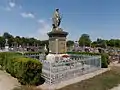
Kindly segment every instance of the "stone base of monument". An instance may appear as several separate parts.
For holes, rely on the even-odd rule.
[[[63,31],[62,28],[58,28],[58,30],[55,29],[55,31],[53,28],[51,32],[47,33],[49,37],[49,50],[51,50],[51,53],[56,53],[56,52],[60,54],[63,53],[67,52],[66,51],[66,38],[68,34],[68,32]]]

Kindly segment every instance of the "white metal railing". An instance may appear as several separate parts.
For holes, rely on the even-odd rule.
[[[42,69],[42,73],[46,81],[45,82],[51,85],[52,84],[60,83],[61,82],[65,80],[71,79],[87,73],[92,72],[101,68],[101,57],[99,56],[87,56],[85,57],[84,55],[84,58],[79,58],[80,56],[77,55],[76,57],[79,57],[77,58],[71,58],[64,60],[63,59],[59,60],[54,60],[58,62],[54,62],[52,63],[48,61],[50,60],[39,60],[41,61],[43,65]]]

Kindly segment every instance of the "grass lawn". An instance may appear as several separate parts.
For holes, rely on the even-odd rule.
[[[118,85],[119,83],[120,85],[120,67],[112,67],[112,69],[111,70],[99,75],[87,80],[85,80],[75,84],[69,85],[63,88],[59,89],[60,90],[108,90]]]

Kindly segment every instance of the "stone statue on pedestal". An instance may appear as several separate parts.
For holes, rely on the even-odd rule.
[[[52,31],[47,33],[49,37],[49,49],[51,52],[49,53],[54,54],[62,54],[66,52],[66,37],[68,34],[68,32],[63,31],[63,29],[59,27],[61,23],[61,15],[59,13],[59,9],[55,9],[54,16],[53,14],[52,21],[53,21],[52,26]]]
[[[59,26],[61,22],[61,17],[59,11],[59,9],[56,9],[54,13],[53,18],[52,17],[53,22],[52,27],[53,25],[53,29],[58,29]]]

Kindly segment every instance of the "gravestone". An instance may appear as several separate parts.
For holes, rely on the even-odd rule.
[[[5,41],[5,51],[8,52],[9,50],[9,48],[8,39],[5,39],[6,43]]]

